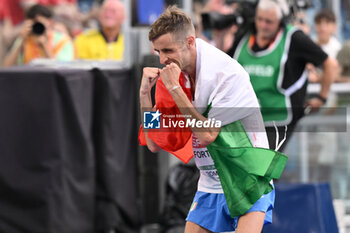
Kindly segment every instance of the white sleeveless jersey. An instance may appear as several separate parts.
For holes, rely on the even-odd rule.
[[[196,46],[197,52],[195,97],[193,104],[198,111],[203,114],[209,107],[208,118],[213,118],[220,121],[225,125],[240,120],[253,146],[256,147],[269,148],[264,125],[255,93],[250,83],[249,76],[240,64],[223,52],[212,46],[200,39],[196,39]],[[196,137],[194,131],[193,140],[193,147],[194,157],[196,165],[200,171],[200,178],[198,184],[198,191],[213,193],[223,193],[222,187],[213,161],[207,148],[200,145],[199,141]]]

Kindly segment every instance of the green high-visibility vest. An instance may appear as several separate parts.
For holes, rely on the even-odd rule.
[[[262,116],[266,125],[271,125],[274,120],[278,125],[289,124],[292,118],[292,116],[290,96],[293,92],[288,92],[281,87],[283,81],[285,64],[286,62],[290,44],[291,36],[295,30],[295,28],[291,26],[287,26],[284,30],[282,29],[278,34],[274,42],[265,50],[257,52],[252,51],[249,45],[249,39],[253,35],[249,34],[242,39],[237,48],[234,57],[245,69],[249,73],[251,82],[260,104]]]

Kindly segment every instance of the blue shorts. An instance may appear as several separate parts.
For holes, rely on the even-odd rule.
[[[231,218],[224,194],[208,193],[198,191],[195,196],[190,210],[186,219],[186,221],[190,221],[199,225],[213,232],[222,232],[235,231],[238,221],[239,217]],[[266,213],[265,218],[264,225],[272,222],[272,211],[274,203],[275,193],[274,189],[271,192],[261,197],[247,212],[261,211]]]

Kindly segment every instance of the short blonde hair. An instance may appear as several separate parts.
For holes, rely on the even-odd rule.
[[[191,35],[195,36],[195,30],[191,18],[175,6],[170,6],[159,16],[157,20],[153,23],[149,32],[149,41],[153,41],[165,34],[170,33],[174,35],[177,40],[184,40],[187,36]]]

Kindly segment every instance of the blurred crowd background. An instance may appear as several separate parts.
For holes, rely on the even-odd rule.
[[[14,69],[19,66],[46,66],[74,68],[90,68],[92,64],[108,64],[109,69],[119,65],[130,67],[147,65],[158,66],[157,56],[152,50],[148,37],[149,27],[167,6],[176,4],[192,17],[196,29],[197,36],[226,52],[230,49],[235,40],[235,36],[254,19],[255,0],[97,0],[0,0],[0,70],[10,67]],[[286,20],[302,30],[330,56],[338,61],[337,77],[329,95],[325,108],[314,116],[303,118],[300,122],[296,131],[285,150],[289,160],[281,182],[326,182],[330,183],[338,218],[350,215],[350,149],[349,140],[350,136],[348,114],[350,103],[350,0],[289,0],[290,12]],[[309,64],[307,67],[309,84],[308,92],[312,94],[318,91],[322,69]],[[160,184],[166,183],[167,168],[160,167]],[[341,231],[345,232],[346,227],[350,228],[350,219],[338,221]],[[339,129],[338,113],[345,115],[345,128]],[[178,162],[170,157],[165,160],[171,166]],[[164,196],[164,186],[160,189]]]
[[[125,46],[139,46],[138,50],[145,51],[143,55],[152,52],[148,40],[138,43],[131,37],[125,38],[125,34],[138,34],[143,31],[147,32],[147,28],[167,6],[175,4],[182,8],[191,15],[197,30],[197,36],[209,42],[224,51],[228,51],[234,42],[235,33],[241,28],[247,25],[254,17],[254,4],[258,1],[224,0],[155,0],[150,1],[134,0],[122,1],[100,0],[0,0],[0,63],[2,67],[7,67],[32,63],[36,59],[46,58],[67,62],[77,60],[123,60],[123,55],[130,58],[132,65],[140,61],[136,58],[131,50],[124,52]],[[348,40],[350,36],[350,2],[345,0],[330,1],[326,0],[288,0],[291,8],[288,22],[299,27],[324,49],[329,55],[338,59],[341,71],[338,81],[349,81],[343,77],[350,76],[349,60],[347,56],[350,44]],[[319,81],[316,67],[309,66],[311,83]]]

